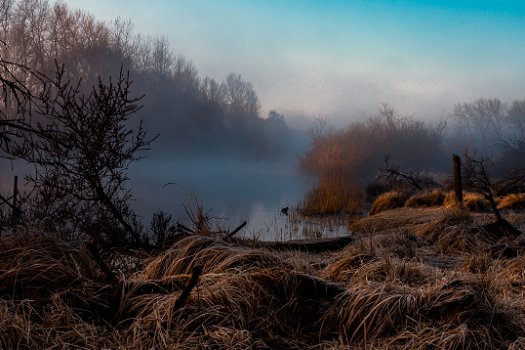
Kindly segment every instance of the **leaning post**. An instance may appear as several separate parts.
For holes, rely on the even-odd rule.
[[[463,209],[463,190],[462,185],[461,164],[461,160],[459,156],[455,154],[453,154],[453,172],[454,188],[456,201],[460,209]]]

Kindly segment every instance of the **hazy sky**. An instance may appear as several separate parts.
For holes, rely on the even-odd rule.
[[[309,116],[321,114],[337,123],[375,112],[381,102],[386,102],[400,112],[423,118],[440,116],[449,112],[455,103],[470,101],[480,97],[497,97],[507,102],[525,97],[525,1],[483,0],[418,1],[372,0],[363,1],[277,0],[66,0],[71,7],[86,10],[104,21],[119,17],[133,21],[136,33],[167,36],[175,53],[183,55],[194,63],[202,76],[208,75],[222,82],[230,71],[238,73],[253,83],[259,95],[263,114],[274,108],[287,116],[299,112]]]

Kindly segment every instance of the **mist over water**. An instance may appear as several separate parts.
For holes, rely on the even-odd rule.
[[[212,222],[225,229],[233,229],[245,220],[249,223],[243,231],[249,234],[260,235],[270,223],[281,215],[280,210],[284,207],[294,207],[301,199],[312,180],[301,174],[298,168],[297,159],[288,159],[273,161],[240,160],[233,158],[199,156],[180,160],[168,159],[144,159],[134,164],[130,170],[130,183],[135,199],[133,207],[147,225],[153,212],[160,209],[172,215],[174,220],[187,225],[191,223],[185,208],[195,209],[197,204],[202,205]]]

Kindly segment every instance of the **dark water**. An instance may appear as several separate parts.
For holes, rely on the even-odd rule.
[[[305,192],[311,188],[315,180],[301,174],[296,160],[266,161],[241,161],[237,159],[201,158],[178,160],[163,160],[146,158],[134,163],[128,173],[130,180],[127,184],[135,199],[132,204],[144,225],[148,229],[153,213],[157,210],[162,210],[172,215],[173,223],[178,222],[187,225],[192,225],[184,207],[195,210],[197,204],[202,206],[209,217],[214,228],[231,231],[246,220],[248,224],[236,235],[244,237],[265,240],[280,240],[337,236],[346,234],[342,218],[317,219],[313,218],[306,219],[297,214],[294,210],[303,198]],[[14,175],[19,175],[19,190],[24,192],[25,186],[24,175],[32,172],[32,167],[17,163],[13,170],[8,166],[0,168],[2,192],[7,196],[12,194],[13,179]],[[285,207],[290,207],[289,216],[283,215],[280,210]]]
[[[164,161],[144,159],[136,163],[130,171],[131,185],[135,197],[134,208],[147,224],[154,211],[160,209],[172,215],[174,220],[189,225],[189,219],[184,208],[196,209],[197,202],[205,209],[215,226],[232,230],[244,221],[249,223],[240,234],[261,239],[273,239],[286,238],[284,231],[292,225],[290,217],[281,214],[281,208],[288,207],[292,210],[302,198],[305,192],[311,185],[312,180],[300,174],[295,161],[243,161],[232,159],[207,159],[206,158],[176,161]]]

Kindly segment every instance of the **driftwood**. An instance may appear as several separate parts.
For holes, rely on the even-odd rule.
[[[199,265],[198,265],[193,268],[191,277],[188,283],[185,287],[178,299],[177,299],[173,308],[175,310],[179,309],[185,302],[189,296],[194,287],[198,284],[198,280],[203,271],[203,267]]]
[[[231,232],[227,234],[226,238],[225,238],[226,240],[231,238],[232,237],[244,227],[248,224],[247,223],[246,221],[242,221],[244,222]]]
[[[297,296],[304,298],[333,302],[340,294],[346,291],[346,287],[344,285],[331,282],[322,279],[311,275],[296,272],[292,272],[294,278],[297,282]]]
[[[298,251],[318,253],[318,252],[333,251],[341,249],[353,242],[353,238],[347,236],[342,237],[305,240],[293,240],[282,242],[258,242],[254,245],[257,247],[283,251]]]

